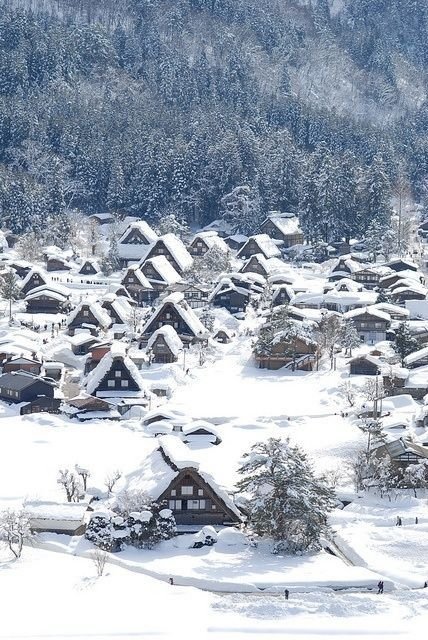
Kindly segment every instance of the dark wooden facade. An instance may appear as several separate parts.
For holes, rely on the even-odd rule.
[[[177,476],[160,496],[158,500],[166,503],[167,507],[171,509],[178,525],[227,525],[236,524],[240,521],[237,516],[224,502],[194,468],[189,467],[181,470]]]
[[[36,413],[50,413],[57,414],[60,412],[59,407],[60,409],[61,399],[43,396],[37,398],[25,405],[20,409],[20,415],[24,415]]]
[[[91,260],[86,260],[82,265],[79,270],[78,273],[82,275],[94,275],[98,273],[99,271]]]
[[[43,277],[39,272],[34,272],[30,277],[21,290],[21,295],[24,297],[29,292],[34,289],[46,284],[46,280]]]
[[[377,375],[379,372],[379,368],[377,364],[370,361],[366,357],[362,356],[354,359],[350,361],[350,374],[355,375]]]
[[[146,260],[158,256],[164,256],[168,261],[180,275],[183,273],[183,270],[176,260],[175,258],[162,239],[158,239],[150,250],[146,257]]]
[[[28,359],[23,357],[19,357],[17,358],[13,358],[3,364],[2,371],[4,373],[10,373],[18,371],[24,371],[32,374],[39,375],[41,370],[41,363],[35,360]]]
[[[316,363],[317,344],[309,342],[297,338],[292,345],[287,342],[278,342],[272,345],[270,355],[259,355],[255,354],[255,359],[258,364],[259,368],[265,368],[271,370],[277,370],[286,366],[287,368],[306,371],[311,371],[314,367]]]
[[[70,266],[62,259],[56,257],[52,257],[47,259],[46,264],[46,269],[48,272],[55,271],[68,271],[70,270]]]
[[[264,277],[268,277],[268,272],[264,266],[258,258],[257,255],[253,255],[243,266],[240,270],[241,273],[257,273]]]
[[[288,234],[284,233],[269,217],[262,224],[260,228],[260,232],[269,235],[272,239],[278,240],[282,242],[284,248],[288,248],[297,244],[303,244],[304,240],[303,232],[299,232]]]
[[[187,342],[199,337],[194,334],[192,329],[182,317],[177,310],[174,304],[168,302],[165,303],[154,317],[146,329],[144,334],[142,337],[143,342],[147,341],[150,336],[158,329],[166,325],[172,326],[180,337]]]
[[[134,379],[128,369],[125,365],[122,357],[118,356],[118,357],[113,358],[111,366],[109,370],[100,381],[96,389],[92,394],[96,396],[101,393],[110,392],[127,392],[131,391],[137,393],[140,391],[140,387]]]
[[[150,348],[150,361],[156,363],[172,363],[177,361],[178,356],[172,352],[165,339],[162,334],[158,334]]]
[[[28,375],[16,373],[14,374],[3,374],[0,378],[0,398],[10,403],[31,402],[41,396],[45,396],[50,398],[54,398],[54,389],[52,385],[39,378],[32,379]]]
[[[233,289],[228,288],[218,291],[212,299],[211,302],[214,307],[223,307],[232,313],[244,312],[249,304],[250,298],[250,292],[245,292],[237,291]]]
[[[80,309],[75,318],[69,323],[68,327],[68,331],[69,335],[74,335],[76,329],[84,326],[85,325],[91,325],[91,327],[99,328],[99,322],[95,315],[92,312],[90,308],[91,304],[82,304]]]
[[[68,299],[61,300],[57,296],[51,295],[46,291],[32,297],[25,301],[26,305],[26,312],[30,314],[36,314],[41,313],[48,314],[67,313],[70,309],[70,304]]]

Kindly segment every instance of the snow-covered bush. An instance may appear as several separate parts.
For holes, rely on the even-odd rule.
[[[213,546],[217,541],[217,533],[212,526],[204,526],[201,530],[192,537],[192,541],[191,548],[201,548],[204,546]]]
[[[124,545],[129,544],[138,548],[152,548],[161,541],[172,538],[176,533],[176,522],[171,510],[163,508],[155,502],[150,502],[137,511],[133,511],[128,514],[106,513],[97,512],[92,517],[87,527],[86,538],[102,549],[109,551],[120,551]]]

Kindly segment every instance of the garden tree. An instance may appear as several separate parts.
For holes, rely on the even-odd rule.
[[[116,470],[112,472],[108,474],[107,474],[104,480],[104,485],[106,486],[108,497],[110,497],[112,493],[113,489],[122,476],[122,472],[118,470]]]
[[[350,464],[349,466],[351,470],[355,488],[356,492],[361,491],[365,489],[365,482],[369,474],[369,470],[366,451],[359,451],[356,455],[354,460]]]
[[[221,205],[222,215],[225,220],[229,222],[234,233],[240,233],[246,235],[250,235],[256,233],[263,220],[263,214],[261,209],[260,196],[257,188],[247,185],[239,185],[221,198]]]
[[[392,303],[391,298],[387,291],[383,289],[380,289],[376,301],[377,304],[382,303]]]
[[[64,491],[66,495],[67,502],[78,502],[82,495],[83,486],[78,476],[72,472],[67,469],[59,470],[58,475],[57,483],[62,486]]]
[[[210,334],[214,332],[215,315],[211,309],[207,305],[203,310],[199,318],[201,322],[204,326],[209,332]]]
[[[386,434],[384,433],[381,421],[376,419],[364,419],[360,422],[359,427],[363,433],[367,434],[367,441],[365,453],[366,457],[367,465],[370,461],[372,456],[372,450],[384,443],[386,440]]]
[[[417,340],[412,336],[407,322],[401,322],[395,332],[394,348],[397,353],[400,357],[402,364],[405,357],[419,349],[419,345]]]
[[[364,237],[364,241],[366,245],[372,261],[376,262],[377,255],[383,252],[384,246],[384,240],[387,230],[384,224],[377,219],[373,219],[368,226]]]
[[[324,312],[315,333],[315,337],[321,352],[325,352],[329,355],[331,369],[334,365],[334,355],[336,347],[341,342],[343,333],[342,322],[340,318],[335,314]]]
[[[367,480],[367,486],[374,486],[380,493],[381,497],[387,496],[391,500],[391,490],[398,486],[398,478],[395,470],[390,460],[387,456],[379,456],[371,455],[369,465],[370,479]]]
[[[35,262],[41,260],[43,255],[43,246],[40,238],[34,231],[30,231],[21,235],[16,244],[15,248],[20,258],[30,262]]]
[[[382,409],[382,399],[386,396],[384,387],[383,378],[376,375],[373,380],[372,378],[366,380],[361,390],[365,403],[372,403],[372,412],[375,419],[382,414]]]
[[[21,557],[23,546],[25,541],[31,540],[32,534],[29,517],[24,511],[17,511],[10,510],[4,511],[0,514],[0,540],[4,541],[16,559]]]
[[[354,323],[352,319],[344,319],[343,324],[342,346],[345,350],[345,356],[348,355],[352,358],[352,349],[356,347],[360,346],[361,342],[359,335],[357,331]]]
[[[91,559],[94,565],[97,572],[97,576],[100,577],[103,575],[105,567],[107,560],[107,555],[105,551],[98,549],[91,554]]]
[[[172,514],[171,510],[160,507],[156,502],[150,501],[143,510],[136,512],[131,512],[128,516],[126,522],[130,538],[130,544],[138,548],[146,548],[151,549],[163,540],[171,539],[176,533],[175,519]]]
[[[231,255],[229,251],[224,251],[220,248],[214,245],[203,256],[194,258],[192,265],[184,274],[184,279],[199,283],[213,283],[217,278],[220,273],[228,273],[231,269]]]
[[[244,454],[243,462],[238,471],[243,477],[237,484],[238,490],[246,496],[249,515],[248,525],[258,536],[265,536],[273,540],[273,553],[281,551],[292,553],[296,553],[319,548],[321,536],[327,532],[327,515],[334,505],[334,493],[322,477],[316,475],[305,453],[299,447],[291,445],[288,439],[271,438],[267,441],[254,444],[249,453]]]
[[[113,534],[114,530],[111,518],[112,514],[109,512],[99,512],[95,511],[91,516],[86,529],[85,538],[101,549],[106,551],[110,551],[114,550],[115,544],[115,539]]]
[[[355,388],[349,380],[340,385],[339,390],[351,409],[355,404],[356,400],[356,392]]]
[[[160,235],[171,233],[181,238],[184,238],[190,234],[189,228],[186,222],[183,218],[177,217],[176,213],[164,213],[166,214],[161,214],[155,228],[156,232]]]
[[[80,476],[83,487],[83,491],[86,492],[87,488],[87,481],[90,476],[91,475],[89,470],[82,467],[77,464],[75,466],[75,470],[78,476]]]
[[[0,295],[9,302],[9,321],[12,317],[12,303],[18,299],[20,295],[20,288],[18,283],[18,279],[14,271],[9,270],[0,277]]]
[[[419,463],[411,464],[402,469],[400,474],[399,487],[408,488],[412,489],[415,497],[417,497],[417,489],[428,489],[428,460],[422,460]]]

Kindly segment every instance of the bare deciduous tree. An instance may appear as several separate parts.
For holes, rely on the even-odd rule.
[[[97,549],[91,554],[91,558],[97,572],[97,576],[100,577],[103,575],[105,567],[107,560],[107,553],[101,549]]]
[[[71,472],[67,469],[63,470],[59,470],[59,475],[57,481],[63,488],[65,492],[66,496],[68,502],[78,502],[82,494],[82,490],[83,488],[79,478],[75,474]]]
[[[7,543],[8,547],[15,557],[17,559],[21,557],[23,545],[26,540],[30,540],[32,536],[28,514],[23,511],[12,511],[5,511],[0,514],[0,539]]]
[[[122,476],[122,473],[118,470],[116,470],[106,476],[104,482],[105,485],[107,489],[108,495],[110,496],[114,487],[118,481]]]
[[[353,407],[355,405],[356,397],[355,389],[350,381],[345,381],[339,388],[341,394],[344,398],[349,406],[349,407]]]
[[[90,475],[91,475],[89,470],[79,466],[77,463],[75,466],[75,470],[77,474],[81,477],[83,486],[84,493],[87,489],[87,480]]]

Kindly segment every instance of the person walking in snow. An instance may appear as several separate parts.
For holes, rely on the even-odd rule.
[[[383,594],[384,587],[384,583],[382,580],[378,582],[378,594]]]
[[[287,589],[286,588],[284,592],[285,600],[288,601],[289,597],[289,590]]]

